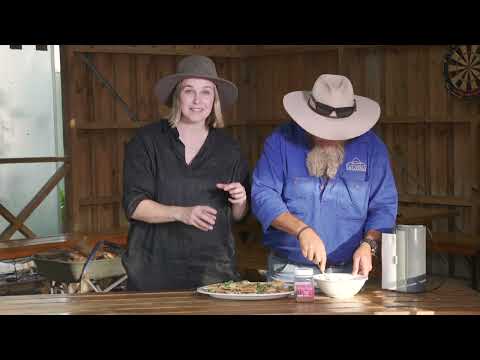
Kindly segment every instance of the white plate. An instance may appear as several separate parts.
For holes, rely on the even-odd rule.
[[[293,291],[287,291],[279,293],[263,294],[237,294],[215,293],[209,292],[205,287],[201,287],[197,289],[197,293],[208,295],[214,298],[232,300],[267,300],[283,298],[293,294]]]

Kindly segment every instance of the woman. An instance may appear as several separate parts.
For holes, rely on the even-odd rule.
[[[238,91],[234,84],[218,77],[215,66],[211,59],[201,56],[191,56],[182,60],[178,65],[176,74],[165,77],[158,82],[155,91],[161,102],[171,106],[172,110],[169,118],[142,128],[126,147],[124,167],[124,207],[130,223],[128,250],[123,260],[128,276],[128,291],[153,291],[173,289],[189,289],[208,284],[231,280],[238,280],[235,263],[235,247],[231,229],[232,221],[238,221],[246,215],[248,209],[247,192],[249,180],[247,164],[241,154],[239,145],[223,131],[222,106],[232,105],[236,100]]]

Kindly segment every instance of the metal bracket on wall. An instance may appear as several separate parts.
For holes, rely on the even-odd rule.
[[[107,79],[105,79],[97,69],[91,60],[91,54],[77,53],[82,60],[93,73],[98,80],[108,89],[113,97],[119,101],[123,106],[129,117],[133,121],[138,121],[136,114],[130,110],[129,106],[118,93],[110,83]]]

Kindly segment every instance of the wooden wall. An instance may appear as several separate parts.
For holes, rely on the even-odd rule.
[[[445,89],[443,74],[443,58],[446,52],[446,46],[337,47],[317,49],[310,47],[295,51],[289,46],[264,49],[265,55],[250,58],[250,69],[255,80],[251,87],[255,100],[251,102],[248,117],[249,142],[261,141],[275,125],[288,120],[282,105],[283,95],[290,91],[312,88],[314,82],[321,73],[338,73],[347,76],[352,80],[356,93],[372,98],[380,103],[382,110],[381,119],[375,129],[389,147],[401,202],[405,205],[415,204],[427,207],[448,207],[456,209],[461,213],[455,224],[439,221],[435,222],[434,229],[439,231],[456,230],[480,233],[478,206],[478,184],[480,176],[477,157],[479,153],[478,133],[480,114],[480,99],[467,101],[450,96]],[[250,142],[245,150],[253,161],[257,156],[255,152],[259,145]]]
[[[435,230],[459,230],[479,233],[478,192],[480,175],[477,157],[480,152],[478,140],[480,112],[480,101],[464,101],[448,95],[444,86],[442,61],[446,51],[446,46],[263,46],[207,45],[197,46],[160,45],[156,46],[62,46],[62,66],[67,153],[72,159],[72,172],[67,181],[70,230],[104,231],[127,226],[121,206],[123,149],[138,127],[165,116],[167,109],[159,105],[152,90],[157,79],[174,71],[176,64],[184,55],[200,53],[211,56],[217,65],[219,74],[239,85],[239,100],[236,106],[226,114],[227,129],[237,138],[253,168],[262,149],[264,140],[277,125],[289,119],[282,106],[283,96],[289,91],[311,89],[316,78],[323,73],[338,73],[351,77],[356,93],[376,99],[382,107],[382,117],[375,129],[389,147],[402,204],[420,204],[427,207],[451,207],[459,210],[461,214],[454,225],[439,221],[435,222]],[[80,53],[89,53],[99,72],[108,80],[137,115],[139,122],[129,119],[121,104],[113,98],[81,60]]]
[[[73,164],[71,173],[66,182],[68,197],[68,229],[76,231],[104,231],[127,226],[121,205],[124,146],[134,134],[137,128],[164,117],[169,109],[159,104],[153,93],[154,83],[163,76],[174,72],[177,62],[188,52],[185,46],[173,48],[169,46],[139,47],[126,47],[125,53],[115,47],[65,46],[62,49],[62,71],[65,119],[66,152],[72,159]],[[240,58],[231,54],[236,50],[229,46],[224,49],[225,57],[217,56],[219,49],[206,46],[204,48],[193,46],[190,53],[200,52],[209,54],[215,62],[219,75],[232,80],[238,85],[240,94],[238,103],[224,115],[232,126],[242,121],[241,109],[248,109],[245,70]],[[92,61],[98,71],[113,87],[136,115],[137,121],[130,119],[123,106],[94,75],[81,58],[81,53],[90,53]]]

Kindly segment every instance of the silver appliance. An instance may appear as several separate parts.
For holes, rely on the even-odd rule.
[[[403,292],[421,292],[425,291],[426,285],[426,227],[422,225],[397,225],[394,234],[383,233],[381,246],[382,256],[382,289],[393,290]]]

